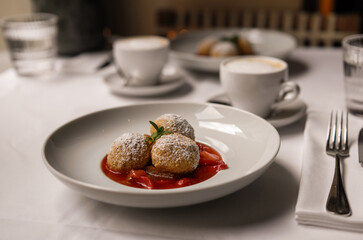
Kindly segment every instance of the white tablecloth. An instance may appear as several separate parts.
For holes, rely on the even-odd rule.
[[[363,235],[358,233],[298,225],[295,219],[295,208],[299,184],[302,156],[303,134],[305,118],[287,127],[278,129],[282,139],[281,148],[276,160],[263,176],[245,188],[233,194],[217,200],[192,206],[167,209],[139,209],[110,205],[87,198],[69,189],[57,180],[48,171],[41,160],[41,150],[44,140],[52,130],[76,117],[101,109],[154,100],[204,102],[211,97],[222,92],[217,75],[191,72],[186,72],[187,85],[172,94],[156,98],[130,98],[110,94],[102,78],[102,73],[89,73],[83,72],[62,74],[50,81],[18,78],[11,69],[0,74],[0,165],[0,239],[168,239],[362,239]],[[314,49],[299,48],[292,53],[289,60],[290,78],[301,85],[301,97],[307,104],[309,108],[319,109],[344,108],[344,100],[341,49]]]

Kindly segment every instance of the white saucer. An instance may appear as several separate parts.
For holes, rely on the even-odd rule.
[[[266,120],[275,127],[277,128],[281,127],[286,126],[295,122],[300,119],[306,114],[307,106],[304,101],[300,99],[296,99],[296,100],[283,106],[275,108],[265,120]],[[222,94],[215,96],[208,100],[208,102],[222,104],[227,105],[231,105],[230,101],[226,95],[225,94]]]
[[[160,82],[158,85],[148,86],[124,86],[122,77],[115,73],[110,74],[105,76],[104,80],[107,85],[112,93],[123,95],[138,97],[144,97],[157,96],[165,94],[175,90],[182,86],[184,83],[184,79],[182,74],[177,68],[171,67],[166,67],[163,71],[160,78]]]

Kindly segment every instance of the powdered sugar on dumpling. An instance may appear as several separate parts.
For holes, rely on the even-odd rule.
[[[123,171],[127,170],[143,168],[147,164],[150,159],[150,147],[148,142],[145,138],[145,136],[139,133],[125,133],[113,141],[111,145],[107,158],[107,164],[110,169],[116,171]]]
[[[180,174],[181,173],[186,173],[194,171],[197,167],[199,162],[200,155],[199,154],[199,149],[197,145],[194,141],[187,137],[178,133],[173,134],[164,135],[154,143],[151,152],[152,163],[158,170]]]
[[[180,115],[168,113],[169,114],[164,114],[157,118],[154,122],[158,127],[159,127],[163,126],[165,131],[168,131],[174,133],[179,133],[193,140],[195,140],[194,128],[190,125],[188,121],[180,116]],[[150,132],[152,134],[156,131],[154,127],[152,126],[151,125]]]

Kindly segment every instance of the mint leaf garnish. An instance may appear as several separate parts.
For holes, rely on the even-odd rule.
[[[163,126],[159,127],[152,121],[149,121],[149,123],[153,126],[156,131],[157,132],[154,132],[151,136],[146,138],[150,143],[153,143],[162,136],[165,135],[170,134],[173,132],[165,131],[165,130]]]

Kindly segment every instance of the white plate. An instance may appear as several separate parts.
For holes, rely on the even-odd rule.
[[[206,56],[200,56],[196,55],[197,47],[200,42],[205,38],[209,36],[230,36],[240,34],[246,38],[251,44],[256,54],[259,55],[269,56],[279,58],[285,58],[296,46],[296,40],[292,35],[274,30],[232,28],[230,29],[206,30],[202,31],[192,32],[181,35],[172,41],[170,46],[171,50],[171,57],[182,66],[191,69],[212,72],[219,72],[219,65],[223,58],[214,58]]]
[[[160,80],[160,82],[158,85],[150,86],[123,86],[123,79],[117,73],[113,73],[105,76],[104,80],[109,89],[112,93],[129,96],[140,97],[144,97],[159,96],[173,91],[177,89],[182,86],[185,82],[181,72],[176,68],[172,67],[168,67],[163,70]]]
[[[288,103],[282,106],[278,107],[275,108],[266,119],[267,121],[277,128],[286,126],[291,124],[302,118],[306,114],[307,106],[304,101],[300,99],[296,99],[296,100]],[[221,104],[226,105],[231,105],[230,101],[228,98],[225,94],[222,94],[215,96],[208,100],[208,102]]]
[[[242,188],[253,181],[263,173],[273,161],[280,148],[280,137],[275,128],[263,119],[244,111],[231,107],[214,104],[192,103],[149,103],[151,104],[134,105],[106,110],[89,114],[74,120],[56,129],[48,138],[43,147],[42,153],[45,164],[52,174],[69,187],[90,198],[109,203],[126,206],[155,208],[180,206],[194,204],[218,198],[224,196]],[[106,154],[112,141],[124,132],[131,132],[148,133],[149,129],[148,121],[154,119],[165,113],[173,113],[180,114],[189,121],[195,130],[196,140],[208,144],[217,150],[230,168],[221,171],[211,178],[201,183],[177,189],[151,190],[135,188],[122,185],[111,180],[105,176],[100,167],[101,160]]]

